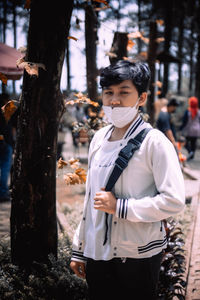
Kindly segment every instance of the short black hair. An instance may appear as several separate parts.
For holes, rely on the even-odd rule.
[[[143,62],[138,61],[136,62],[132,62],[125,60],[120,60],[115,63],[110,65],[107,67],[103,69],[100,75],[100,84],[102,88],[106,88],[112,85],[120,84],[123,81],[127,80],[131,80],[137,90],[140,96],[143,92],[147,92],[149,85],[151,75],[150,70],[147,64]]]
[[[168,103],[167,105],[168,107],[171,106],[177,106],[175,107],[179,106],[179,103],[176,98],[171,98]]]

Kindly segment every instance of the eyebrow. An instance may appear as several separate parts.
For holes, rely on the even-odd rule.
[[[119,88],[125,89],[129,88],[130,89],[132,87],[128,86],[123,86]]]
[[[126,88],[130,89],[132,87],[128,86],[121,86],[120,89],[128,89]],[[103,90],[109,90],[107,89],[111,90],[113,88],[109,87],[104,87]]]

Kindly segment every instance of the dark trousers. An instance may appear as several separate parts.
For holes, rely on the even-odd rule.
[[[185,148],[187,149],[188,153],[193,152],[194,154],[196,150],[197,138],[198,137],[186,137],[186,143]]]
[[[87,260],[86,269],[86,278],[88,286],[89,292],[89,300],[153,300],[157,299],[157,287],[159,276],[160,268],[162,257],[162,253],[161,253],[150,258],[138,259],[127,258],[125,262],[120,258],[115,258],[111,260],[107,261],[97,261],[90,259]]]

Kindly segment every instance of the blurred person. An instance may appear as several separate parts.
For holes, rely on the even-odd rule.
[[[11,114],[10,113],[9,119],[6,118],[4,112],[3,114],[3,110],[8,103],[9,101],[9,95],[5,93],[4,93],[0,95],[0,200],[1,202],[10,200],[10,195],[8,183],[9,181],[10,172],[12,164],[12,156],[15,143],[15,136],[12,129],[16,128],[16,116],[15,112],[14,114],[15,108]]]
[[[188,155],[187,159],[188,161],[194,158],[197,145],[197,140],[200,136],[200,112],[198,102],[198,98],[194,97],[190,97],[188,100],[188,108],[185,112],[183,116],[183,120],[180,129],[185,137],[186,137],[186,143],[185,147],[188,151]]]
[[[169,103],[168,99],[163,96],[163,94],[160,94],[154,103],[155,115],[155,120],[156,122],[161,111],[163,111],[167,112],[167,104]]]
[[[61,118],[59,125],[58,133],[57,150],[57,160],[62,157],[63,159],[63,147],[66,141],[65,140],[67,129],[69,129],[72,135],[72,139],[73,137],[73,132],[72,134],[73,128],[73,122],[74,124],[77,120],[75,116],[75,107],[71,105],[65,107],[65,110]]]
[[[88,284],[90,300],[127,299],[152,300],[157,298],[157,287],[162,257],[162,251],[167,247],[166,234],[162,220],[178,213],[183,209],[185,199],[183,178],[177,155],[171,142],[158,130],[152,128],[150,124],[144,122],[138,112],[140,106],[145,105],[150,77],[149,67],[143,62],[132,63],[128,61],[121,60],[103,69],[100,78],[100,83],[102,90],[103,109],[110,123],[96,132],[90,144],[88,163],[88,169],[83,216],[74,236],[71,261],[70,266],[77,276],[85,278]],[[129,161],[125,170],[119,177],[111,191],[104,189],[107,185],[110,175],[117,165],[119,154],[131,139],[133,144],[137,142],[136,137],[144,131],[149,131],[139,149],[137,149]],[[127,151],[127,157],[132,153]],[[124,165],[119,163],[119,168]]]
[[[179,107],[179,102],[174,98],[173,98],[169,100],[166,111],[161,110],[158,116],[156,123],[156,127],[165,134],[167,138],[171,141],[175,148],[178,153],[176,142],[176,134],[174,126],[171,120],[171,114],[175,112],[177,107],[178,105]]]

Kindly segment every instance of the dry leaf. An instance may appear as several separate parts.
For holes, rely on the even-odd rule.
[[[64,174],[63,178],[66,184],[68,185],[72,184],[72,175],[74,174],[70,173],[69,173],[65,175]]]
[[[7,85],[7,80],[8,80],[6,76],[5,74],[4,76],[4,74],[0,72],[0,79],[3,83],[3,84]]]
[[[145,51],[141,52],[140,51],[139,55],[147,59],[148,55],[149,54]]]
[[[7,122],[8,122],[16,110],[18,108],[19,104],[16,100],[11,100],[9,101],[1,108],[4,115],[4,117],[6,121]]]
[[[127,45],[127,51],[130,51],[135,44],[132,40],[129,39]]]
[[[156,42],[159,43],[163,42],[165,39],[164,37],[159,37],[161,38],[156,38]]]
[[[136,31],[136,32],[129,33],[127,36],[129,39],[132,38],[141,38],[142,36],[141,32],[140,31]]]
[[[22,68],[24,68],[23,64],[25,63],[24,57],[23,59],[22,57],[20,58],[16,61],[16,66],[19,67],[21,65]]]
[[[63,169],[63,167],[68,165],[69,164],[65,161],[61,159],[63,158],[60,158],[57,163],[58,170],[59,169]]]
[[[74,100],[73,99],[74,103],[72,103],[72,101],[67,102],[67,104],[81,103],[86,103],[92,105],[96,107],[100,106],[99,105],[97,102],[93,101],[88,98],[83,94],[80,92],[78,93],[74,93],[74,95],[79,99]]]
[[[80,182],[81,183],[85,183],[86,182],[86,178],[87,176],[86,171],[82,168],[78,168],[80,169],[75,170],[75,173],[79,176]]]
[[[72,39],[76,41],[79,40],[77,38],[72,36],[68,36],[67,39]]]
[[[108,5],[108,2],[104,0],[92,0],[95,2],[102,3],[106,5]]]
[[[149,38],[145,38],[144,36],[141,36],[141,40],[147,44],[149,43]]]
[[[78,169],[80,165],[79,160],[80,159],[75,159],[73,158],[68,161],[72,169]]]
[[[156,94],[156,95],[160,95],[161,93],[161,91],[157,91]]]
[[[112,52],[106,52],[105,55],[110,57],[111,58],[116,58],[117,56],[118,55]]]
[[[28,49],[24,46],[22,46],[17,49],[21,54],[25,55],[27,50]]]
[[[27,62],[23,59],[25,58],[21,58],[16,61],[17,68],[18,66],[19,68],[19,66],[25,69],[28,74],[32,76],[33,75],[34,75],[38,76],[38,72],[39,68],[41,68],[45,70],[46,70],[46,68],[44,64],[40,63]]]
[[[155,85],[159,87],[157,88],[162,88],[163,83],[161,81],[157,81],[156,80]]]
[[[98,11],[97,12],[108,9],[108,8],[112,8],[108,5],[106,5],[102,7],[98,7],[94,8],[94,11]]]
[[[32,0],[26,0],[24,7],[26,9],[30,9],[31,1]]]
[[[161,26],[164,24],[164,20],[160,19],[159,19],[155,21],[157,22],[156,23]]]

